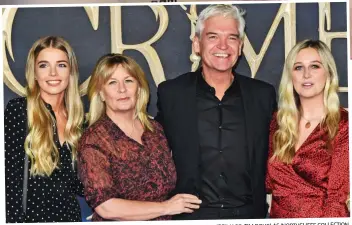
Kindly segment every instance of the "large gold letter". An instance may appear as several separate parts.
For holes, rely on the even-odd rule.
[[[142,53],[145,57],[148,63],[154,80],[157,85],[166,79],[165,77],[162,65],[159,57],[156,51],[151,45],[159,39],[164,33],[168,25],[168,14],[164,6],[158,5],[152,5],[150,6],[154,13],[157,19],[159,16],[159,28],[157,32],[151,39],[139,44],[131,45],[126,45],[122,43],[122,37],[121,14],[121,6],[110,7],[111,15],[111,38],[112,52],[121,53],[127,49],[131,49],[136,50]]]
[[[288,54],[288,53],[295,44],[296,42],[296,16],[295,12],[296,10],[295,3],[282,3],[280,8],[265,39],[262,47],[259,53],[260,54],[256,54],[247,36],[245,36],[244,40],[244,44],[243,53],[247,60],[251,70],[251,77],[255,77],[256,73],[258,70],[262,60],[269,46],[271,41],[282,18],[284,18],[284,23],[285,45],[285,58]]]
[[[325,31],[325,23],[326,25],[326,30],[331,30],[331,10],[330,3],[326,2],[322,3],[319,3],[319,39],[327,44],[330,49],[331,49],[331,43],[332,39],[339,38],[347,38],[347,32],[329,32]],[[342,92],[348,92],[348,87],[339,87],[339,91]]]

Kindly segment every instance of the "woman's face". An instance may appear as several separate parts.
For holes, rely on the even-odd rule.
[[[104,84],[100,93],[101,98],[105,101],[106,105],[106,110],[107,114],[114,113],[121,113],[130,112],[134,113],[137,101],[137,95],[139,85],[136,79],[128,73],[126,69],[119,65],[115,70],[109,80]]]
[[[323,66],[320,56],[316,49],[312,48],[305,48],[300,51],[297,55],[292,70],[292,79],[294,88],[301,100],[306,99],[319,98],[323,98],[325,84],[326,84],[328,73]]]
[[[58,49],[52,48],[44,48],[39,54],[35,61],[35,78],[37,81],[40,88],[40,94],[43,99],[50,98],[57,96],[64,95],[66,89],[68,85],[70,76],[70,67],[68,58],[66,53]]]

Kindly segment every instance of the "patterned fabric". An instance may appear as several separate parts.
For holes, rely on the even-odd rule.
[[[80,178],[84,186],[86,199],[91,208],[93,209],[111,198],[118,198],[130,200],[149,201],[160,202],[166,200],[170,192],[174,189],[176,182],[176,172],[169,148],[161,126],[155,121],[151,121],[155,132],[145,131],[142,136],[142,145],[125,135],[123,131],[106,115],[87,129],[80,142],[78,153],[78,163]],[[92,221],[101,221],[105,220],[94,212]],[[159,220],[170,219],[170,217],[166,216],[157,218]]]
[[[6,223],[23,222],[81,222],[80,206],[76,198],[76,194],[83,195],[83,188],[77,177],[76,173],[73,169],[72,164],[71,153],[66,144],[60,145],[57,135],[57,129],[53,126],[55,142],[60,154],[60,164],[49,177],[45,176],[30,176],[31,164],[29,160],[27,203],[27,209],[25,217],[22,212],[22,199],[24,160],[25,156],[24,145],[26,134],[27,119],[26,106],[26,98],[17,98],[9,101],[5,111],[5,155],[6,213]],[[54,115],[50,105],[45,104],[49,111]]]
[[[270,218],[297,218],[320,217],[347,217],[349,214],[346,204],[347,197],[349,193],[349,159],[348,136],[348,112],[341,108],[341,120],[339,124],[339,130],[329,149],[327,142],[328,138],[327,129],[317,126],[308,137],[296,153],[291,164],[285,164],[277,160],[269,161],[273,154],[272,143],[273,134],[278,128],[275,114],[270,126],[270,149],[266,182],[267,192],[272,193],[272,203],[271,207]]]

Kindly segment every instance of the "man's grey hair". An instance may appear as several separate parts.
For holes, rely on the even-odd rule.
[[[217,5],[211,5],[204,9],[200,14],[197,21],[195,31],[196,36],[200,38],[202,32],[204,28],[204,23],[208,18],[221,15],[221,16],[228,17],[235,19],[238,23],[238,29],[240,38],[243,39],[244,35],[245,23],[245,21],[243,17],[246,11],[236,6],[223,4],[219,4]]]

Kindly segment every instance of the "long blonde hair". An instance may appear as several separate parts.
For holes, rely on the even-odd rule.
[[[116,68],[121,65],[123,68],[127,70],[128,74],[135,78],[137,80],[139,87],[138,95],[135,110],[135,117],[139,119],[143,126],[148,130],[153,131],[153,128],[148,117],[147,110],[147,106],[149,99],[150,94],[149,89],[148,82],[143,71],[139,65],[131,58],[121,54],[107,54],[101,57],[98,61],[91,76],[88,87],[88,98],[90,102],[88,117],[89,127],[98,120],[105,114],[106,109],[105,104],[102,100],[99,93],[104,85],[109,79],[112,75]]]
[[[56,124],[55,119],[45,105],[45,103],[40,96],[40,88],[35,78],[35,62],[40,52],[46,48],[53,48],[58,49],[66,53],[69,60],[70,70],[70,78],[68,86],[65,91],[65,95],[64,99],[68,118],[64,132],[64,138],[70,147],[72,160],[75,160],[77,152],[76,147],[82,132],[81,127],[83,120],[83,107],[79,92],[78,83],[78,69],[76,57],[70,45],[63,38],[52,36],[48,36],[40,39],[35,42],[29,52],[26,65],[27,95],[27,114],[28,134],[25,140],[24,147],[26,153],[31,161],[31,167],[30,174],[33,176],[37,175],[44,176],[50,176],[55,168],[59,168],[60,155],[54,140],[53,127]]]
[[[339,109],[340,105],[337,92],[338,88],[338,76],[335,61],[327,45],[321,41],[305,40],[296,44],[287,56],[284,67],[279,89],[279,98],[277,118],[278,130],[274,133],[273,142],[274,153],[273,158],[277,157],[281,162],[290,163],[295,154],[295,146],[298,140],[298,123],[300,119],[300,102],[299,97],[293,86],[292,79],[292,74],[293,66],[295,62],[297,54],[303,49],[312,48],[316,50],[320,56],[323,66],[327,72],[327,78],[324,90],[324,110],[326,114],[321,124],[328,129],[329,142],[334,138],[338,130],[338,124],[340,120],[340,114]]]

